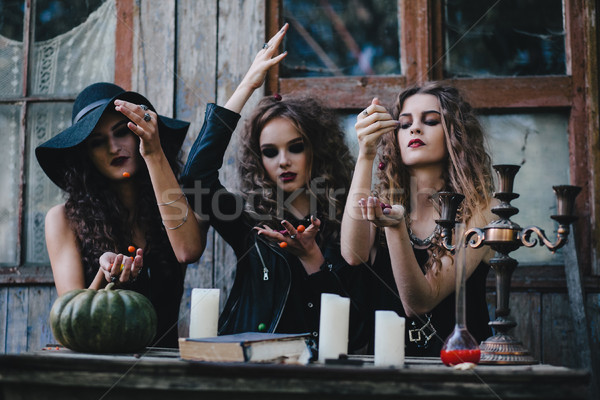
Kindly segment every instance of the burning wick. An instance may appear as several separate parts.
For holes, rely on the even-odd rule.
[[[128,178],[132,175],[128,172],[123,172],[122,176],[125,178]]]

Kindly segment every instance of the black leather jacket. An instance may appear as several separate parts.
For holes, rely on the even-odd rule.
[[[297,258],[273,243],[258,236],[253,228],[257,224],[243,212],[243,202],[242,197],[226,190],[219,180],[218,171],[222,164],[225,151],[241,115],[213,104],[208,104],[204,124],[191,150],[182,175],[182,181],[187,188],[203,188],[200,200],[194,199],[196,211],[208,216],[210,223],[235,251],[237,258],[237,269],[234,283],[219,321],[219,334],[225,334],[252,331],[291,333],[311,332],[314,337],[318,335],[320,303],[321,293],[335,293],[351,298],[350,349],[358,349],[366,343],[366,335],[362,326],[364,319],[361,291],[360,268],[347,265],[341,256],[338,245],[321,238],[320,247],[326,260],[319,272],[308,275]]]

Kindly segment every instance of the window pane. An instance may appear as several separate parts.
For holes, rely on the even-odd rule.
[[[0,34],[6,38],[16,41],[22,41],[23,35],[24,14],[25,4],[25,0],[0,0]]]
[[[19,96],[22,92],[23,39],[23,27],[25,2],[22,0],[0,0],[0,99]]]
[[[49,139],[70,125],[72,103],[39,103],[31,105],[28,111],[27,126],[28,149],[27,184],[25,219],[26,249],[25,262],[30,263],[36,263],[49,262],[45,244],[44,229],[44,221],[46,213],[52,206],[65,202],[60,189],[47,177],[37,162],[34,153],[35,148],[40,144]]]
[[[566,74],[563,13],[561,0],[505,0],[501,1],[493,0],[472,1],[468,0],[446,0],[445,20],[445,46],[447,50],[444,73],[446,77],[518,76]]]
[[[105,0],[80,0],[76,1],[70,0],[35,0],[35,41],[42,41],[50,39],[67,32],[76,26],[84,22],[92,12],[99,8],[99,7]]]
[[[284,18],[290,25],[285,41],[285,48],[290,52],[283,61],[280,72],[281,77],[306,77],[356,75],[381,75],[400,74],[399,26],[398,21],[397,0],[283,0]]]
[[[556,214],[556,199],[551,186],[569,183],[568,115],[540,113],[539,114],[505,115],[480,116],[480,119],[488,134],[494,164],[513,164],[522,165],[514,180],[514,191],[521,196],[510,203],[520,211],[510,219],[522,227],[533,225],[541,227],[554,242],[557,225],[549,216]],[[554,255],[545,247],[537,246],[531,248],[522,248],[509,254],[521,264],[534,263],[563,264],[563,256],[560,250]]]
[[[2,189],[0,192],[0,238],[0,263],[16,265],[17,259],[18,219],[20,163],[19,146],[20,106],[16,105],[0,105],[0,138],[2,142],[2,146],[0,146],[0,157],[3,166],[0,170],[0,186]]]
[[[88,16],[88,12],[93,10],[98,1],[73,2],[69,1],[39,1],[38,8],[42,7],[36,14],[36,28],[47,32],[33,44],[29,81],[29,90],[31,95],[75,95],[88,85],[98,81],[107,81],[112,82],[114,78],[116,13],[115,0],[107,0]],[[49,18],[49,25],[56,24],[57,28],[43,28],[43,21]],[[82,19],[86,21],[73,27],[74,24]],[[61,33],[49,38],[44,36]],[[74,5],[81,3],[81,7]]]

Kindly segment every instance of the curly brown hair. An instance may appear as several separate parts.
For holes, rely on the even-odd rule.
[[[490,155],[486,149],[484,132],[471,106],[456,88],[437,82],[430,82],[420,86],[409,87],[400,93],[391,111],[392,117],[398,119],[405,102],[410,97],[417,94],[427,94],[435,96],[438,100],[442,116],[441,120],[448,152],[443,178],[446,186],[441,190],[462,193],[465,197],[459,210],[457,218],[466,223],[477,212],[481,211],[490,202],[494,188]],[[402,204],[410,214],[410,176],[408,167],[403,163],[398,142],[398,130],[384,135],[380,143],[380,160],[386,166],[378,172],[379,183],[378,190],[386,201],[392,204]],[[439,246],[435,246],[432,258],[438,260],[445,253]]]
[[[270,96],[262,99],[247,121],[240,139],[242,157],[237,160],[242,181],[241,190],[246,201],[246,211],[253,220],[260,220],[275,229],[286,212],[281,206],[284,194],[268,176],[262,163],[259,139],[264,126],[275,118],[284,118],[294,126],[303,138],[309,162],[310,178],[306,188],[312,199],[316,200],[316,210],[311,210],[311,214],[317,214],[324,223],[324,236],[338,235],[346,199],[351,180],[351,174],[354,164],[351,154],[344,140],[345,136],[341,128],[336,114],[312,98],[288,96],[282,99],[277,96]]]
[[[128,254],[128,246],[132,241],[133,234],[129,220],[129,212],[123,205],[114,191],[110,190],[110,181],[97,170],[90,160],[84,142],[71,150],[71,163],[65,172],[65,189],[67,199],[65,203],[66,215],[76,235],[81,254],[85,277],[86,285],[90,284],[99,268],[99,257],[106,251]],[[151,257],[161,263],[166,262],[172,251],[161,219],[148,171],[144,162],[141,161],[139,170],[133,178],[136,185],[137,199],[133,225],[141,227],[145,233],[146,243],[144,254],[145,258]],[[169,156],[173,151],[165,152],[176,177],[181,165],[177,159]]]

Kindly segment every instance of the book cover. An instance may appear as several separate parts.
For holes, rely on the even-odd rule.
[[[307,341],[311,334],[287,334],[252,332],[243,333],[203,338],[179,338],[180,357],[184,360],[220,362],[265,362],[307,364],[311,356]]]

